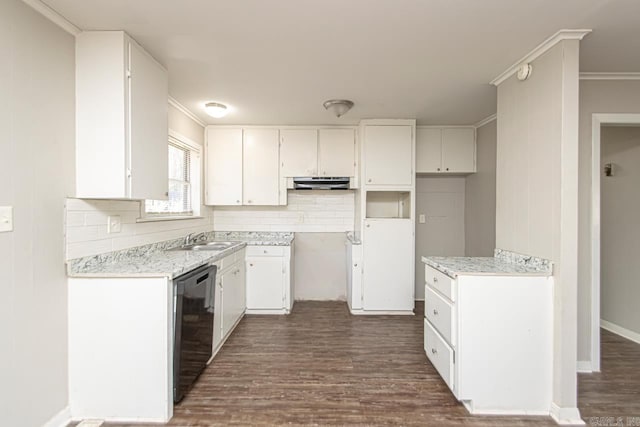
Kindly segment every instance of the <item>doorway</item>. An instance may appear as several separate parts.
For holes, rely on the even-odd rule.
[[[626,145],[630,148],[628,140],[625,144],[623,136],[621,142],[615,144],[621,147],[603,147],[604,137],[624,135],[624,131],[608,130],[613,127],[620,128],[624,127],[635,128],[640,126],[640,114],[593,114],[592,123],[592,169],[591,244],[591,357],[592,371],[596,372],[600,371],[601,348],[600,335],[600,328],[603,327],[623,336],[630,330],[617,328],[617,324],[611,321],[600,322],[604,313],[610,316],[611,306],[621,296],[612,294],[603,295],[601,284],[602,274],[615,275],[608,264],[603,270],[603,259],[607,261],[607,256],[614,255],[612,248],[625,254],[629,249],[624,250],[610,235],[604,236],[602,230],[608,231],[613,221],[611,217],[614,209],[622,209],[626,202],[618,195],[608,193],[613,189],[618,188],[623,192],[624,183],[620,186],[621,179],[615,180],[616,176],[628,180],[634,175],[636,167],[630,168],[628,163],[633,157],[627,154],[615,153]],[[619,230],[621,224],[615,225],[616,233],[624,235],[624,230]],[[605,300],[608,305],[603,312],[600,305]],[[603,200],[607,203],[607,210],[603,212]],[[603,189],[608,191],[606,198],[603,198]],[[602,254],[604,249],[608,250],[604,258]],[[603,160],[606,160],[607,167],[605,170]],[[630,212],[623,212],[624,216]]]

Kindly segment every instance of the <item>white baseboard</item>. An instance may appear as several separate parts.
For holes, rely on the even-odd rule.
[[[579,410],[577,407],[560,407],[552,402],[550,410],[550,415],[555,422],[560,425],[583,425],[587,424],[582,420]]]
[[[600,324],[601,328],[627,339],[640,344],[640,333],[635,332],[615,324],[602,319],[600,319]]]
[[[70,408],[71,407],[67,406],[55,415],[44,424],[43,427],[65,427],[71,420],[71,413]]]
[[[577,372],[582,373],[591,373],[593,372],[592,365],[591,361],[577,361]]]
[[[412,311],[395,311],[375,310],[350,310],[352,315],[405,315],[409,316],[410,315],[414,315],[416,314]]]

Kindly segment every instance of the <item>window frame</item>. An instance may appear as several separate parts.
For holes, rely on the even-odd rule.
[[[167,142],[167,151],[170,144],[186,150],[190,151],[190,161],[189,180],[191,192],[191,206],[192,210],[190,214],[180,213],[154,213],[146,211],[146,200],[140,200],[140,217],[136,222],[147,222],[192,219],[204,218],[200,214],[202,198],[202,153],[203,147],[194,141],[174,131],[169,130]],[[166,185],[168,185],[171,178],[169,178]]]

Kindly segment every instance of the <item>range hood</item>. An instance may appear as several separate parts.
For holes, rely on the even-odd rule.
[[[350,187],[350,177],[295,177],[293,180],[294,186],[293,188],[297,190],[348,190]]]

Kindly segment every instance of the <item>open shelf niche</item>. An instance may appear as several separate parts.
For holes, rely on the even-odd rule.
[[[408,219],[411,219],[411,193],[408,191],[366,191],[366,218]]]

